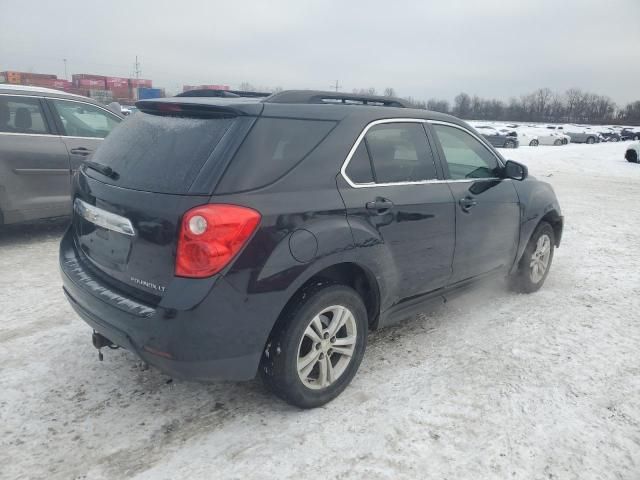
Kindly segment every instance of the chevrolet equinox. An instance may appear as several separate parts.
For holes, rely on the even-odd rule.
[[[137,102],[140,111],[119,125],[73,178],[73,222],[60,243],[60,265],[66,297],[78,314],[92,327],[95,347],[123,347],[169,375],[194,380],[248,380],[259,374],[274,394],[303,409],[322,405],[339,395],[352,380],[364,356],[368,331],[389,325],[424,309],[425,302],[440,301],[493,274],[506,277],[515,291],[533,293],[543,285],[562,234],[563,218],[552,187],[529,176],[525,166],[505,159],[468,124],[451,116],[413,108],[400,99],[313,91],[285,91],[266,98],[175,98]]]

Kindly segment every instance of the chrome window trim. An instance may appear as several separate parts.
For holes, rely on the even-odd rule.
[[[340,171],[342,176],[349,185],[354,188],[365,188],[390,186],[405,185],[419,185],[433,183],[440,183],[445,182],[442,180],[434,179],[430,180],[399,182],[373,183],[356,183],[351,180],[346,173],[346,170],[354,154],[367,132],[376,125],[394,123],[426,123],[426,119],[406,118],[391,118],[387,119],[377,120],[367,124],[356,140],[343,163]]]
[[[61,138],[61,136],[56,134],[42,134],[13,132],[0,132],[0,135],[14,135],[25,136],[46,137],[52,137]]]
[[[128,218],[104,210],[89,204],[78,198],[76,198],[74,202],[74,211],[84,219],[98,226],[129,236],[135,236],[135,231],[131,222]]]
[[[497,177],[467,179],[436,179],[417,181],[397,182],[375,183],[355,183],[347,175],[346,170],[355,152],[369,129],[376,125],[392,123],[421,123],[438,124],[455,127],[467,133],[476,139],[486,148],[485,142],[468,129],[450,122],[434,120],[411,118],[388,118],[374,121],[366,125],[362,132],[360,133],[342,165],[340,172],[345,181],[353,188],[365,188],[394,186],[415,185],[440,184],[445,183],[472,183],[481,180],[503,180]],[[496,159],[500,166],[504,166],[502,159],[497,156],[487,147],[487,151],[491,153]]]

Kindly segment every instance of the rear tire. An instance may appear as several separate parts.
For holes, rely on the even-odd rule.
[[[532,140],[529,144],[529,146],[534,147],[538,146],[539,145],[539,141],[534,139],[535,140]]]
[[[628,162],[633,163],[638,163],[638,153],[634,150],[631,149],[626,151],[625,158]]]
[[[348,385],[356,373],[363,358],[367,343],[368,323],[366,307],[358,293],[351,288],[343,285],[318,282],[303,290],[296,301],[277,323],[264,350],[259,369],[263,381],[272,392],[285,401],[300,408],[312,408],[320,406],[336,398]]]
[[[520,260],[517,270],[510,278],[510,285],[513,290],[522,293],[532,293],[540,289],[544,283],[547,277],[551,267],[554,253],[555,243],[555,235],[552,226],[546,222],[541,222],[534,231]]]

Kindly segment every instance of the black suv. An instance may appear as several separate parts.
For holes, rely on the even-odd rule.
[[[562,234],[563,218],[551,186],[527,176],[526,167],[504,159],[465,122],[447,115],[410,108],[401,100],[309,91],[286,91],[264,99],[230,98],[177,98],[137,102],[140,112],[129,117],[113,132],[74,178],[74,213],[72,223],[61,242],[60,261],[65,294],[75,310],[92,328],[95,347],[123,347],[172,376],[204,381],[214,379],[248,380],[259,372],[269,387],[284,400],[301,407],[315,407],[333,399],[350,383],[364,355],[368,331],[388,325],[423,309],[427,301],[440,302],[480,279],[496,274],[506,276],[517,291],[534,292],[543,285]]]

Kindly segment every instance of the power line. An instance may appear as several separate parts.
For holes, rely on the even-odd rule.
[[[134,66],[134,70],[135,78],[138,79],[140,78],[140,74],[142,73],[140,69],[140,62],[138,61],[138,57],[136,54]]]

